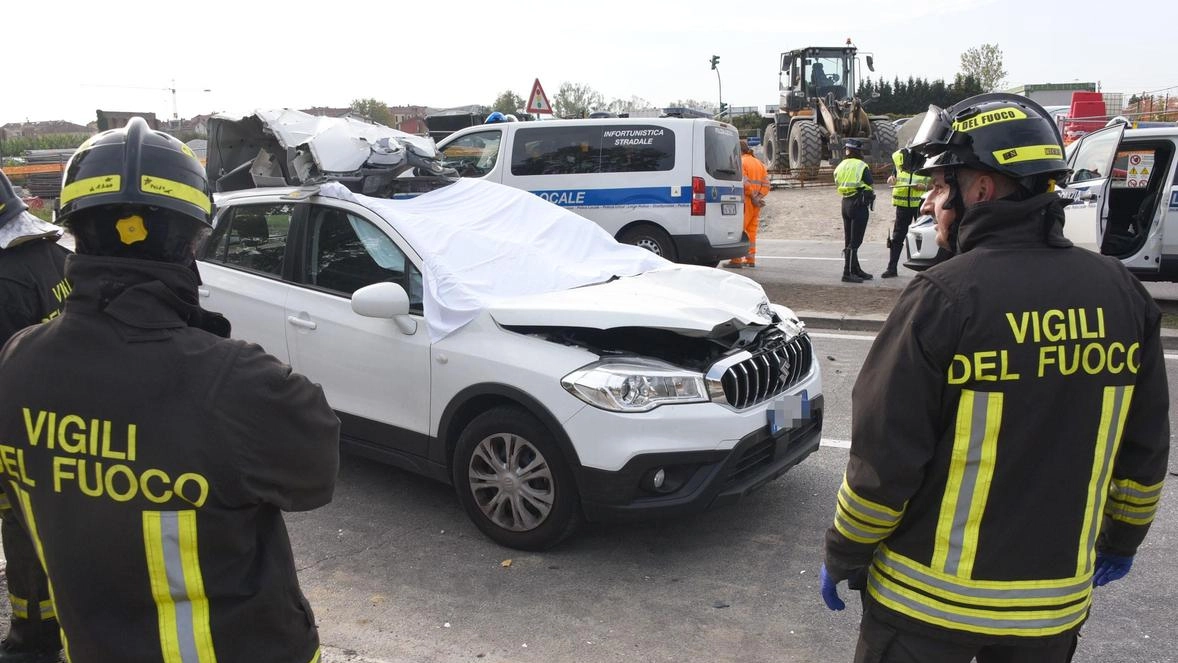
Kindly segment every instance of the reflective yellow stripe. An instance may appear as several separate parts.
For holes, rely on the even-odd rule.
[[[847,475],[842,475],[842,485],[839,489],[839,504],[844,505],[848,512],[853,516],[861,521],[890,528],[900,522],[900,517],[904,515],[904,511],[897,511],[889,506],[858,496],[847,482]]]
[[[194,187],[178,182],[158,177],[147,175],[142,175],[140,185],[140,190],[145,193],[169,197],[199,206],[207,215],[211,210],[211,200],[206,193]]]
[[[921,621],[948,628],[997,635],[1038,636],[1059,633],[1078,624],[1085,616],[1091,597],[1091,575],[1067,578],[1039,580],[973,580],[944,573],[892,551],[884,544],[879,547],[869,574],[869,590],[872,596],[891,609]]]
[[[13,616],[22,619],[28,619],[27,600],[25,599],[9,593],[9,600]]]
[[[308,663],[319,663],[321,656],[321,649],[317,649],[313,657]]]
[[[952,452],[945,491],[942,497],[934,543],[932,567],[955,576],[967,578],[971,576],[976,555],[978,534],[994,471],[997,445],[1003,405],[1003,395],[999,392],[978,392],[963,389],[959,401]]]
[[[64,187],[61,192],[59,201],[62,206],[76,199],[91,195],[118,192],[122,189],[121,175],[111,174],[112,175],[97,176],[78,180]]]
[[[205,595],[198,556],[195,510],[170,512],[147,511],[142,514],[142,521],[146,558],[152,595],[156,603],[160,632],[160,641],[165,663],[215,663],[216,659],[212,644],[208,601]]]
[[[1087,496],[1076,564],[1076,575],[1091,574],[1093,570],[1096,540],[1109,491],[1109,478],[1133,391],[1133,386],[1106,386],[1103,391],[1103,398],[1087,491]]]
[[[1147,504],[1156,502],[1160,497],[1164,482],[1147,486],[1128,479],[1118,479],[1114,478],[1112,484],[1113,491],[1121,501],[1137,504]]]
[[[953,131],[968,132],[981,127],[1003,122],[1015,120],[1027,119],[1027,114],[1018,107],[1011,106],[1001,108],[953,122]]]
[[[1037,160],[1063,159],[1063,150],[1057,145],[1033,145],[994,151],[992,156],[1001,164],[1006,164]]]
[[[53,603],[51,600],[47,599],[40,602],[39,609],[41,621],[45,621],[51,619],[55,619],[56,615]]]
[[[43,548],[39,534],[38,526],[32,509],[30,496],[25,490],[15,485],[10,485],[14,493],[12,497],[15,499],[25,518],[24,524],[28,535],[42,567],[46,572],[46,580],[50,601],[55,605],[57,604],[53,584],[48,575]],[[67,662],[71,660],[68,641],[64,624],[60,630],[60,637],[64,656]]]
[[[9,499],[6,493],[0,492],[0,511],[11,510],[11,505]]]

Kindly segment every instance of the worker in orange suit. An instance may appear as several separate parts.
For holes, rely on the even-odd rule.
[[[770,190],[770,182],[766,168],[754,155],[746,140],[742,138],[740,142],[744,193],[744,231],[748,237],[749,245],[747,256],[730,260],[725,266],[729,268],[755,268],[756,240],[760,211],[765,205],[765,198]]]

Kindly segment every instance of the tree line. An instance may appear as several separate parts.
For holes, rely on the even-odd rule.
[[[930,81],[923,78],[909,77],[905,81],[895,77],[892,81],[867,79],[861,80],[855,95],[865,102],[866,109],[873,114],[887,114],[901,116],[908,116],[927,111],[929,104],[945,108],[967,98],[987,91],[980,80],[975,76],[967,74],[958,74],[952,83],[947,83],[941,79]]]

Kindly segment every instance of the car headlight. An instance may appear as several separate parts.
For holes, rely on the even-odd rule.
[[[561,385],[573,395],[589,404],[606,410],[618,412],[643,412],[666,404],[708,402],[709,398],[702,374],[685,370],[663,362],[638,358],[604,360],[576,370],[562,378]]]

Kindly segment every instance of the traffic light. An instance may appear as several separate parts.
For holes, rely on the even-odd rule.
[[[711,69],[714,70],[717,68],[719,60],[719,56],[713,54],[710,61],[711,65]]]
[[[728,104],[724,102],[720,102],[719,105],[719,113],[720,115],[724,115],[727,111],[728,107]]]

